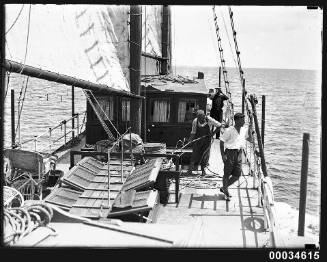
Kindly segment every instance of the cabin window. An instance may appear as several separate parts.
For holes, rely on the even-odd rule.
[[[96,108],[100,115],[102,119],[107,120],[107,118],[108,117],[111,120],[113,120],[114,112],[114,104],[113,97],[103,96],[99,97],[97,97],[97,101],[100,103],[94,103]],[[101,106],[101,110],[100,108],[99,106]],[[104,115],[107,115],[107,117],[106,116]]]
[[[151,109],[151,121],[154,122],[169,122],[170,116],[170,107],[169,100],[167,99],[154,99],[152,100],[151,101],[150,107]]]
[[[130,121],[130,100],[124,99],[122,99],[122,121],[125,122]]]
[[[195,99],[182,99],[179,101],[178,112],[178,122],[192,122],[194,118],[194,109],[197,108],[197,103]]]

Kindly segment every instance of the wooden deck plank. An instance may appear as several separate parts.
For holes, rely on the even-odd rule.
[[[89,190],[85,190],[88,192],[86,196],[86,193],[85,195],[81,195],[80,198],[90,198],[101,199],[103,198],[107,199],[108,195],[108,191],[106,190],[95,190],[97,191]],[[118,192],[119,191],[111,191],[110,194],[110,198],[113,199],[117,196]],[[100,194],[100,195],[93,196],[91,195],[95,192],[96,192]]]
[[[98,199],[94,199],[96,198],[92,199],[87,199],[86,203],[85,204],[86,207],[91,208],[92,208]]]
[[[166,206],[161,206],[157,219],[157,223],[162,224],[194,225],[194,234],[199,238],[191,242],[192,234],[188,240],[184,240],[184,244],[192,242],[197,246],[208,247],[262,247],[265,241],[269,238],[269,233],[264,232],[263,225],[264,218],[262,210],[258,205],[258,193],[257,189],[253,187],[253,177],[248,175],[249,169],[244,166],[243,169],[244,173],[239,180],[229,187],[229,191],[232,197],[230,201],[226,201],[219,188],[222,184],[222,178],[217,176],[211,180],[216,182],[216,187],[207,182],[196,177],[185,178],[181,178],[180,185],[180,198],[178,204],[174,203],[174,194],[170,191],[169,202]],[[211,148],[211,154],[209,160],[209,169],[222,176],[223,174],[223,164],[220,153],[219,143],[216,139]],[[201,188],[196,186],[200,179],[203,185],[208,184],[210,188]],[[169,189],[174,189],[174,184],[172,183]],[[210,231],[210,237],[208,237]]]
[[[93,198],[99,198],[100,194],[103,192],[100,191],[93,191],[90,197]]]

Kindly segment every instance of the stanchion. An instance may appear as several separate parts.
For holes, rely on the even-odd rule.
[[[304,236],[305,218],[306,205],[307,187],[308,166],[309,146],[309,140],[310,136],[309,133],[304,133],[303,136],[302,157],[301,177],[300,190],[300,196],[299,211],[298,232],[298,236]]]
[[[12,148],[14,148],[15,144],[15,93],[14,89],[11,89],[11,132],[12,144]]]
[[[108,210],[110,210],[110,150],[112,149],[108,148]]]
[[[262,171],[265,178],[268,174],[267,173],[267,169],[265,161],[264,152],[262,144],[262,142],[259,127],[257,116],[255,103],[256,103],[255,99],[253,95],[250,95],[250,100],[249,98],[252,108],[253,112],[253,116],[255,124],[255,132],[256,130],[258,144],[260,156],[261,158],[261,163]]]
[[[266,95],[262,95],[262,118],[261,127],[262,141],[262,145],[264,148],[264,139],[265,123],[265,99],[266,101],[265,96]]]
[[[124,148],[123,143],[124,145],[123,140],[122,138],[121,141],[121,181],[123,184],[123,154]]]
[[[132,136],[131,127],[130,129],[130,153],[131,167],[133,167],[133,159],[132,144]]]

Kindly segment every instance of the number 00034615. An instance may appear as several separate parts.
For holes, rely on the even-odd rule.
[[[303,251],[270,251],[269,254],[269,259],[274,260],[318,260],[319,258],[319,251],[313,251],[305,250]]]

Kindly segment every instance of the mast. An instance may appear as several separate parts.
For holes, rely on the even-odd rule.
[[[140,95],[140,79],[141,71],[140,73],[141,65],[141,55],[142,33],[142,17],[141,6],[137,5],[131,5],[130,8],[130,85],[131,93],[135,95]],[[132,132],[136,133],[141,135],[141,101],[138,99],[131,99],[131,111],[130,109],[131,128]]]
[[[171,24],[170,11],[170,7],[166,5],[163,6],[162,19],[162,57],[167,59],[162,60],[161,69],[161,74],[166,75],[164,74],[169,74],[171,67]]]
[[[168,51],[169,57],[168,72],[170,73],[172,69],[172,25],[171,27],[172,18],[170,6],[168,6],[168,30],[169,42]]]

